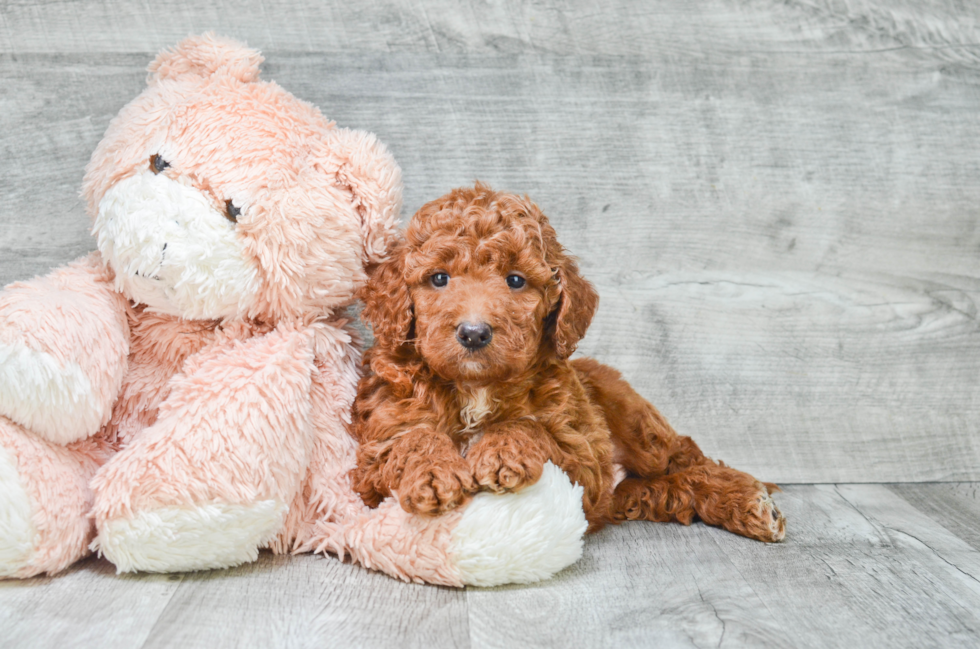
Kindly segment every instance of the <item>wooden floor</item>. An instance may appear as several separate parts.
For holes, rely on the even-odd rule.
[[[776,498],[791,522],[785,543],[762,545],[698,523],[688,528],[676,524],[631,523],[588,537],[584,559],[548,582],[531,586],[457,590],[400,582],[326,556],[262,556],[257,563],[230,570],[165,576],[116,576],[109,563],[92,557],[59,577],[0,583],[0,646],[7,647],[303,647],[655,647],[945,647],[978,647],[980,638],[980,485],[973,483],[907,485],[792,485]]]

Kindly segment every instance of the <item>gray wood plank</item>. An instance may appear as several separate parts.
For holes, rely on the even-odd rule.
[[[263,553],[257,562],[229,570],[185,575],[158,620],[154,623],[144,647],[261,647],[406,647],[419,648],[468,647],[470,643],[464,591],[405,583],[329,557],[306,555],[291,557]]]
[[[180,575],[166,575],[116,576],[114,567],[106,561],[90,558],[71,567],[57,576],[11,581],[0,580],[0,646],[14,648],[81,647],[140,647],[149,638],[151,629],[178,589],[184,577]]]
[[[974,570],[980,554],[882,487],[870,485],[791,486],[776,498],[790,521],[785,543],[766,546],[698,524],[692,526],[634,523],[606,530],[587,542],[585,559],[549,582],[534,587],[467,591],[475,646],[607,646],[924,647],[975,646],[980,637],[980,584],[964,569]]]
[[[957,570],[970,588],[980,593],[980,554],[971,545],[951,531],[947,529],[928,512],[921,511],[905,499],[882,485],[839,485],[837,491],[849,504],[858,509],[868,518],[880,524],[889,536],[911,544],[917,544]]]
[[[467,590],[467,599],[470,609],[470,626],[475,647],[711,647],[791,647],[790,636],[723,553],[719,552],[713,536],[723,532],[698,524],[686,529],[678,525],[637,523],[607,529],[587,540],[583,559],[550,581],[531,586]],[[759,543],[750,548],[764,565],[771,554],[771,549]]]
[[[960,567],[975,568],[979,553],[879,485],[828,485],[790,488],[778,497],[780,505],[792,524],[785,542],[775,547],[769,561],[761,562],[754,548],[738,539],[716,536],[719,548],[737,567],[744,580],[762,600],[781,628],[789,629],[793,647],[857,646],[882,647],[974,647],[980,639],[980,583]]]
[[[257,562],[227,570],[169,575],[115,575],[114,567],[106,561],[90,558],[56,577],[0,582],[0,647],[174,647],[302,647],[325,646],[348,647],[468,647],[470,643],[464,591],[403,583],[330,557],[307,555],[292,557],[262,553]]]
[[[975,278],[933,276],[926,280],[880,273],[752,273],[692,272],[634,276],[625,281],[604,275],[596,282],[604,301],[582,350],[619,367],[645,397],[657,404],[678,430],[695,438],[707,453],[773,482],[874,481],[890,475],[914,481],[970,479],[980,467],[980,442],[977,435],[979,329],[974,305],[980,283]]]
[[[0,170],[0,195],[4,199],[0,214],[0,284],[31,277],[95,249],[95,242],[89,234],[91,223],[78,196],[84,168],[110,120],[124,104],[144,88],[146,57],[139,55],[107,55],[94,62],[83,63],[73,56],[0,55]]]
[[[924,514],[967,543],[975,549],[980,550],[980,489],[976,483],[944,483],[942,484],[916,484],[912,485],[900,484],[887,485],[889,489],[900,496]]]
[[[122,1],[58,1],[41,3],[4,2],[0,23],[0,51],[29,52],[153,52],[191,33],[213,29],[248,40],[252,45],[272,50],[309,51],[464,51],[492,53],[534,50],[566,53],[653,54],[672,51],[679,41],[690,51],[709,49],[743,51],[750,42],[755,49],[775,51],[819,47],[828,39],[840,49],[867,51],[897,47],[921,49],[958,61],[980,61],[978,26],[980,11],[975,3],[952,0],[887,0],[840,2],[820,0],[801,2],[713,0],[679,3],[668,0],[609,0],[599,12],[589,0],[568,0],[471,2],[391,0],[350,3],[311,3],[294,0],[247,0],[237,3],[189,3],[183,0],[165,0],[139,4]]]

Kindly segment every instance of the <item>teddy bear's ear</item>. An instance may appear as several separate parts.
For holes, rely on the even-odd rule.
[[[377,264],[385,259],[395,239],[402,201],[402,182],[401,171],[393,157],[375,135],[367,132],[341,128],[335,130],[338,150],[344,160],[338,170],[338,181],[349,189],[353,197],[355,207],[360,215],[366,264]]]
[[[259,67],[263,60],[261,53],[234,40],[217,36],[212,31],[199,36],[188,37],[172,48],[161,52],[148,68],[148,84],[152,85],[160,80],[176,78],[183,75],[195,75],[205,78],[217,74],[227,75],[244,82],[256,81],[259,76]]]

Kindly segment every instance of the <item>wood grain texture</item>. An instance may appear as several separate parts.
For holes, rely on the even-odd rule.
[[[535,588],[469,592],[471,630],[482,646],[513,646],[529,635],[527,646],[650,646],[741,647],[974,646],[980,637],[980,584],[975,580],[976,550],[900,498],[878,485],[792,486],[776,499],[789,520],[786,542],[766,547],[698,524],[686,529],[675,525],[626,525],[606,530],[589,542],[585,559],[553,580]],[[905,485],[910,495],[929,485]],[[496,596],[509,591],[509,599]]]
[[[327,557],[307,555],[294,557],[263,554],[258,562],[227,571],[182,575],[182,582],[154,624],[144,647],[181,647],[209,649],[217,646],[262,648],[280,646],[320,647],[405,647],[418,648],[467,646],[469,634],[464,591],[403,583]]]
[[[705,2],[619,2],[600,12],[587,2],[297,4],[248,1],[241,10],[187,3],[4,3],[0,12],[0,235],[0,284],[40,273],[94,248],[77,191],[84,165],[112,115],[139,91],[151,53],[187,34],[212,27],[266,49],[264,73],[344,125],[375,131],[390,147],[406,173],[406,215],[454,186],[481,179],[499,188],[527,193],[541,205],[602,295],[599,314],[580,350],[623,370],[629,380],[711,455],[777,482],[980,480],[980,334],[976,321],[980,287],[980,120],[975,119],[980,101],[980,5],[943,0]]]
[[[54,578],[42,577],[19,581],[0,581],[0,647],[139,647],[149,640],[155,623],[166,609],[184,577],[180,575],[164,575],[116,576],[114,567],[106,561],[92,558],[79,562]]]
[[[467,591],[474,646],[489,647],[670,647],[693,646],[702,647],[729,646],[791,646],[790,636],[740,575],[725,553],[720,552],[715,540],[717,530],[698,524],[686,529],[676,525],[627,525],[607,529],[587,541],[585,558],[553,579],[540,585]],[[757,543],[750,550],[762,566],[771,560],[773,549]]]
[[[791,633],[789,646],[889,646],[974,647],[980,635],[980,584],[971,575],[978,555],[961,540],[879,485],[827,485],[788,489],[778,502],[792,523],[792,541],[773,549],[777,556],[767,565],[761,565],[752,549],[721,536],[716,539],[748,585],[774,615],[776,624]],[[933,540],[933,548],[917,539],[921,538]]]
[[[830,647],[975,647],[980,638],[980,551],[969,542],[977,536],[977,518],[948,526],[949,514],[940,507],[923,505],[931,500],[975,502],[977,483],[960,483],[951,495],[937,492],[948,485],[819,485],[790,486],[775,498],[789,520],[787,539],[777,546],[757,543],[702,524],[627,523],[588,538],[583,559],[550,581],[526,586],[458,590],[406,584],[324,556],[277,557],[264,552],[256,563],[229,570],[164,576],[115,576],[108,563],[90,558],[59,577],[0,583],[0,645],[7,647],[155,647],[159,646],[222,647],[510,647],[792,647],[804,649]]]
[[[262,49],[295,51],[474,52],[494,54],[532,49],[560,53],[650,54],[675,51],[678,41],[688,50],[745,51],[750,42],[754,51],[823,48],[828,40],[840,50],[863,52],[895,48],[920,49],[961,62],[980,62],[980,9],[974,3],[952,0],[789,0],[700,0],[693,2],[611,0],[599,6],[585,0],[455,2],[451,0],[369,0],[357,3],[250,0],[201,4],[175,0],[138,4],[117,0],[58,0],[40,3],[4,1],[0,34],[0,52],[154,52],[188,35],[210,29],[235,34]]]
[[[906,485],[902,484],[888,485],[890,489],[921,512],[938,523],[977,550],[980,550],[980,489],[976,483],[943,483],[936,484]]]
[[[257,562],[229,570],[167,575],[116,575],[111,563],[91,557],[56,577],[0,582],[0,647],[204,647],[411,647],[436,648],[469,646],[465,594],[462,590],[406,584],[334,559],[308,555],[292,557],[262,553]]]

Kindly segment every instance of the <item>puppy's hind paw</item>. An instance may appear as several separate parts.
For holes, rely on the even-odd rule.
[[[744,522],[749,536],[764,542],[781,542],[785,537],[786,519],[776,506],[767,488],[764,486]]]

